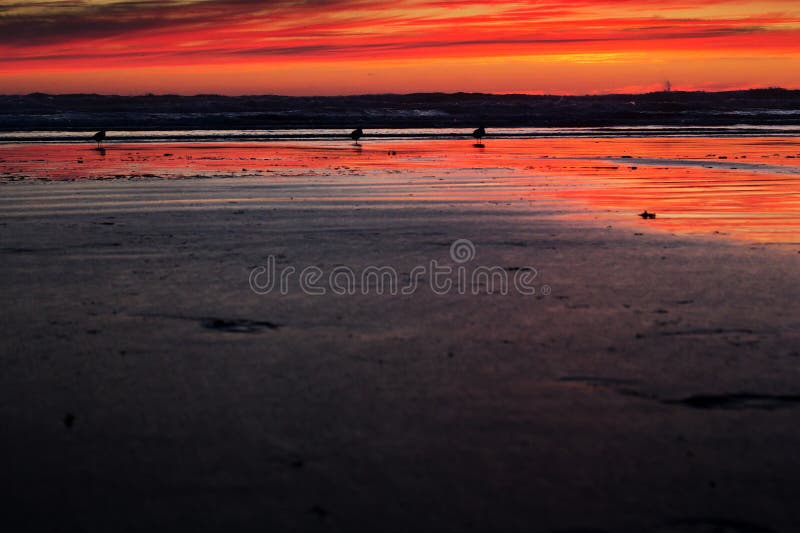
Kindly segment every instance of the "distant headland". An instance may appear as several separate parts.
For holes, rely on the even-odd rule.
[[[85,94],[52,95],[40,93],[21,95],[0,95],[0,131],[80,131],[102,128],[110,130],[229,129],[345,128],[358,126],[366,128],[473,127],[479,123],[491,127],[584,127],[670,125],[703,126],[747,124],[758,125],[800,125],[800,90],[769,88],[721,92],[691,92],[667,91],[642,94],[618,94],[575,96],[508,94],[446,93],[388,94],[345,96],[288,96],[154,95],[128,96]]]

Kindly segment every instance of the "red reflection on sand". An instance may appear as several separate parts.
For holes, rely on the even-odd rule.
[[[800,143],[796,138],[638,138],[486,139],[483,149],[473,146],[473,140],[365,140],[360,148],[348,141],[215,143],[109,144],[104,153],[80,144],[0,145],[0,180],[25,179],[73,180],[78,179],[138,179],[208,177],[252,177],[258,183],[285,184],[287,193],[273,187],[268,193],[302,199],[373,200],[520,203],[558,201],[569,216],[606,216],[679,233],[722,233],[764,242],[796,242],[800,223]],[[656,220],[639,222],[634,215],[645,209],[658,215]]]

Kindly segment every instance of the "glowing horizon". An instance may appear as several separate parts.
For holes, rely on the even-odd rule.
[[[254,0],[16,0],[0,3],[0,93],[85,92],[125,94],[178,93],[323,95],[376,93],[455,92],[585,94],[659,91],[669,79],[675,90],[724,90],[774,86],[798,89],[800,82],[794,73],[800,70],[800,5],[794,0],[699,0],[693,3],[667,0],[655,7],[630,0],[503,1],[480,4],[461,1],[411,0],[394,2],[325,0],[261,2]]]

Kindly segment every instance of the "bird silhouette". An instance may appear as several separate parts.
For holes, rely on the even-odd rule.
[[[92,138],[97,144],[98,149],[106,137],[106,132],[107,131],[103,130],[94,134]]]
[[[657,214],[653,213],[649,213],[646,209],[645,211],[637,215],[644,219],[655,219]]]
[[[485,128],[482,126],[473,131],[472,135],[478,142],[478,144],[481,144],[481,140],[486,134]]]
[[[351,139],[354,140],[356,145],[359,145],[358,141],[364,134],[363,130],[360,128],[353,130],[350,134]]]

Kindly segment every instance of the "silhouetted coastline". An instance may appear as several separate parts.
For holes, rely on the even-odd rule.
[[[433,93],[316,97],[265,96],[175,95],[113,96],[90,94],[51,95],[39,93],[0,96],[0,131],[70,131],[95,130],[101,126],[109,130],[232,129],[244,128],[255,129],[326,128],[356,123],[365,128],[472,127],[479,121],[490,127],[589,127],[667,125],[676,126],[771,125],[800,125],[800,90],[770,89],[755,89],[743,91],[713,92],[661,92],[642,94],[571,96],[499,95],[472,93]]]

